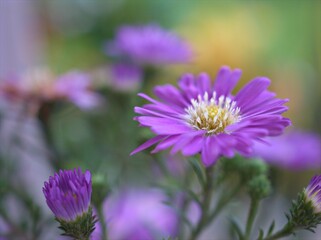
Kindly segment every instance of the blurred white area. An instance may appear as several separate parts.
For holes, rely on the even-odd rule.
[[[29,0],[0,0],[0,75],[0,79],[8,75],[23,71],[32,66],[39,63],[41,60],[43,45],[41,39],[41,34],[37,8],[37,1]]]
[[[1,152],[11,155],[10,161],[14,161],[18,172],[9,181],[15,180],[16,183],[23,184],[23,188],[27,189],[36,202],[42,206],[47,211],[42,191],[42,186],[44,182],[52,172],[51,167],[47,159],[48,154],[42,149],[45,149],[37,122],[33,119],[27,116],[19,116],[20,109],[9,107],[5,103],[1,102],[0,106],[2,114],[0,129]],[[33,66],[38,65],[42,58],[42,45],[41,33],[39,23],[39,13],[37,7],[37,1],[21,0],[0,0],[0,80],[12,74],[18,74]],[[11,140],[15,138],[22,144],[14,145]]]
[[[14,108],[1,101],[0,102],[1,119],[0,126],[0,139],[1,143],[0,150],[5,157],[5,164],[10,166],[13,165],[15,169],[13,173],[8,174],[8,182],[19,189],[25,189],[28,194],[42,209],[45,214],[49,217],[51,214],[46,204],[42,191],[43,182],[54,172],[48,160],[48,153],[36,119],[26,116],[21,116],[21,109]],[[43,58],[43,44],[41,31],[38,5],[38,1],[30,0],[0,0],[0,80],[4,79],[9,76],[20,74],[28,69],[40,64]],[[26,216],[24,211],[21,211],[21,206],[11,198],[7,198],[6,206],[12,220],[18,222]],[[57,229],[54,227],[45,231],[47,234],[40,239],[53,239]]]

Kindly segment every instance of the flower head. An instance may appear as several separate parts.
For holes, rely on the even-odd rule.
[[[267,139],[265,143],[257,142],[254,146],[254,155],[262,157],[265,161],[269,163],[286,169],[297,170],[312,169],[321,167],[321,138],[317,134],[313,133],[305,132],[298,130],[291,130],[285,134],[280,136]]]
[[[40,104],[59,100],[70,101],[80,108],[85,109],[91,108],[97,106],[101,101],[101,97],[91,89],[91,80],[89,75],[78,71],[69,72],[61,76],[55,76],[48,68],[39,68],[31,70],[20,76],[12,77],[5,80],[0,84],[0,93],[3,98],[8,100],[11,102],[21,102],[30,107],[38,106],[36,108],[40,108]]]
[[[107,44],[107,53],[113,55],[126,57],[136,62],[143,64],[152,64],[150,65],[159,64],[184,63],[189,61],[191,57],[191,52],[186,43],[173,33],[162,28],[156,25],[148,25],[144,26],[124,26],[119,29],[116,35],[114,42]]]
[[[204,73],[196,77],[190,74],[183,75],[179,81],[179,89],[169,84],[155,87],[154,92],[160,101],[151,98],[144,94],[138,94],[151,103],[140,107],[136,107],[135,112],[142,115],[135,118],[143,127],[149,127],[157,135],[132,152],[134,154],[158,143],[153,153],[172,147],[171,151],[172,155],[180,150],[185,157],[201,153],[203,163],[208,166],[214,163],[220,156],[233,157],[236,152],[248,157],[252,152],[254,142],[263,140],[265,136],[276,136],[282,133],[286,126],[290,125],[290,120],[280,115],[288,109],[284,104],[289,100],[275,98],[275,94],[267,90],[271,80],[264,77],[258,77],[254,79],[245,86],[234,96],[231,93],[241,75],[241,71],[237,69],[232,71],[227,67],[221,67],[216,79],[213,85],[208,75]]]
[[[290,209],[290,213],[286,215],[288,221],[287,225],[292,231],[299,229],[305,229],[314,232],[314,230],[321,222],[321,192],[320,194],[321,186],[321,175],[317,176],[314,176],[311,180],[307,188],[300,192],[296,200],[292,201],[292,205]]]
[[[123,192],[116,196],[109,198],[105,203],[105,209],[104,207],[109,237],[110,239],[127,240],[151,240],[163,237],[175,236],[177,229],[177,215],[173,209],[163,203],[167,199],[159,190],[137,189],[134,190],[128,190]]]
[[[317,176],[314,176],[307,187],[304,191],[305,194],[307,199],[312,202],[312,204],[316,213],[321,213],[321,175]]]
[[[73,170],[61,170],[52,177],[49,178],[49,181],[44,183],[43,193],[44,193],[48,207],[52,210],[57,219],[61,219],[65,221],[73,221],[77,218],[88,212],[90,205],[92,190],[91,175],[88,170],[84,173],[82,173],[81,169],[75,169]]]
[[[1,82],[0,89],[1,95],[5,98],[10,100],[23,101],[47,101],[55,97],[54,91],[52,86],[53,86],[55,78],[53,74],[49,69],[45,68],[37,68],[25,72],[24,74],[15,76],[11,76],[5,79]]]

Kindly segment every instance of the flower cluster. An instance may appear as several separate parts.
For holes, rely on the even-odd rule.
[[[160,101],[141,93],[138,95],[150,102],[142,107],[135,107],[135,112],[141,115],[135,118],[141,126],[148,127],[157,135],[132,152],[134,154],[158,143],[153,153],[172,147],[171,154],[181,151],[183,155],[189,156],[201,153],[203,163],[207,166],[213,165],[220,156],[233,157],[236,151],[245,156],[251,155],[254,142],[263,140],[266,136],[279,136],[290,123],[290,120],[280,115],[288,109],[284,104],[289,100],[275,98],[275,94],[267,90],[271,80],[264,77],[258,77],[254,79],[241,89],[235,96],[231,93],[242,74],[239,69],[231,70],[227,67],[221,67],[214,84],[212,84],[209,76],[204,73],[196,77],[190,74],[183,75],[179,81],[179,89],[169,84],[155,87],[154,92]]]

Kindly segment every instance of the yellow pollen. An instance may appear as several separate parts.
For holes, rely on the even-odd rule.
[[[230,125],[240,120],[239,113],[240,109],[235,107],[236,103],[231,101],[231,99],[223,96],[218,99],[220,100],[215,100],[215,93],[213,93],[213,97],[210,99],[208,99],[208,95],[209,94],[205,93],[203,99],[200,95],[197,100],[194,99],[190,102],[193,104],[184,110],[188,113],[184,117],[187,122],[194,128],[198,130],[206,130],[206,135],[210,135],[217,134],[225,132],[225,128]]]

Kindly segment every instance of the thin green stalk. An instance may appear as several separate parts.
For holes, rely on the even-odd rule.
[[[101,204],[98,209],[98,217],[99,215],[98,223],[100,222],[102,229],[102,237],[103,237],[102,239],[106,240],[108,239],[108,235],[107,230],[106,223],[103,212],[103,208],[102,204]]]
[[[75,239],[78,240],[90,240],[89,237],[80,237],[79,239]]]
[[[212,198],[213,182],[213,166],[206,168],[206,181],[204,185],[203,186],[203,197],[201,209],[201,216],[196,226],[192,231],[189,240],[196,240],[197,238],[205,228],[207,224],[208,220],[208,211],[209,211]]]
[[[262,240],[273,240],[277,239],[290,235],[294,232],[295,229],[291,223],[286,224],[281,230],[280,230],[272,235],[265,238]]]
[[[57,150],[55,147],[50,128],[50,122],[51,112],[53,105],[49,103],[50,104],[45,104],[39,109],[38,118],[43,135],[45,142],[46,146],[49,150],[50,155],[49,157],[52,163],[55,170],[59,170],[60,166],[59,165],[59,155]]]
[[[258,208],[260,200],[256,198],[252,198],[247,220],[246,227],[245,235],[244,236],[244,240],[249,240],[250,238],[251,232],[256,215]]]
[[[184,196],[181,209],[180,210],[181,212],[179,222],[180,223],[178,227],[178,239],[184,239],[183,223],[184,217],[184,213],[187,212],[189,205],[191,201],[191,198],[186,196]],[[183,185],[184,184],[186,189],[189,189],[191,180],[190,175],[188,170],[185,174],[184,179]]]
[[[208,221],[208,223],[211,223],[219,214],[224,208],[233,198],[240,190],[242,185],[240,182],[240,184],[236,185],[234,189],[230,192],[229,193],[222,196],[219,200],[214,210],[210,215]]]

